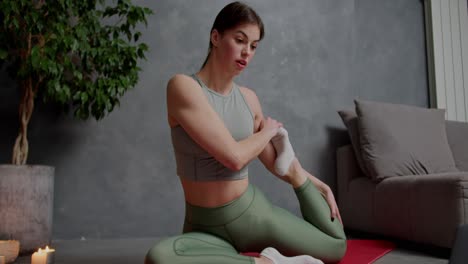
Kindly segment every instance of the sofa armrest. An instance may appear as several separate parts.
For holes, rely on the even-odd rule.
[[[468,123],[455,121],[446,121],[446,127],[447,137],[455,162],[457,168],[462,171],[468,171],[468,140],[465,138],[468,134]]]
[[[338,194],[338,198],[342,194],[348,192],[350,182],[356,178],[362,177],[364,175],[360,169],[356,159],[355,154],[353,150],[352,145],[344,145],[346,146],[339,147],[337,151],[337,174]]]
[[[462,224],[468,224],[468,172],[446,173],[392,177],[385,179],[376,186],[374,211],[375,215],[375,220],[379,225],[379,231],[386,234],[402,238],[448,248],[452,246],[457,227]]]
[[[376,232],[373,214],[374,195],[376,183],[372,182],[361,170],[356,160],[354,151],[351,145],[347,145],[337,149],[337,178],[338,186],[337,201],[344,224],[346,228],[368,232]]]

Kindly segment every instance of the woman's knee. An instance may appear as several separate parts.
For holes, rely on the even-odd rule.
[[[145,257],[145,264],[169,264],[171,259],[171,255],[174,255],[173,248],[173,238],[169,238],[164,240],[163,240],[158,243],[151,248],[149,250]]]
[[[347,243],[346,239],[337,239],[336,242],[335,246],[334,244],[333,256],[331,256],[330,262],[332,263],[336,263],[340,261],[345,255],[347,248]]]

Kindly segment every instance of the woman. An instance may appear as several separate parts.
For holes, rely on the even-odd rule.
[[[192,76],[176,75],[169,81],[167,91],[168,117],[177,165],[177,172],[183,186],[186,203],[186,216],[184,224],[184,234],[161,241],[148,252],[145,263],[149,264],[160,263],[176,264],[183,263],[220,264],[254,263],[258,264],[301,263],[322,263],[319,259],[329,262],[335,262],[341,259],[346,249],[346,240],[337,206],[332,192],[328,186],[304,170],[295,157],[282,124],[272,118],[264,118],[258,98],[252,90],[234,84],[233,79],[245,69],[253,57],[258,44],[264,34],[263,23],[253,9],[243,3],[235,2],[223,8],[216,18],[210,36],[209,53],[200,71]],[[303,220],[271,204],[255,186],[249,184],[247,164],[257,156],[270,172],[292,185],[300,203]],[[259,258],[244,256],[237,252],[262,252]]]

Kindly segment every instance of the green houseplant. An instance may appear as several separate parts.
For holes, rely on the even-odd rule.
[[[148,48],[146,44],[139,41],[141,34],[137,26],[147,22],[146,17],[153,13],[150,9],[133,4],[130,0],[107,1],[99,0],[76,1],[72,0],[1,0],[0,5],[0,64],[6,67],[11,77],[16,81],[21,93],[19,105],[19,132],[13,147],[12,165],[0,165],[0,195],[8,195],[0,199],[0,211],[9,213],[0,215],[0,234],[19,237],[22,252],[30,251],[50,241],[53,192],[53,168],[46,166],[26,166],[29,149],[27,135],[28,125],[33,112],[35,100],[39,98],[62,106],[64,110],[72,110],[76,118],[85,119],[92,117],[99,120],[112,111],[126,91],[137,85],[139,70],[138,61],[144,58]],[[20,229],[19,222],[24,223],[23,217],[35,218],[33,222],[41,218],[40,223],[49,225],[49,230],[40,233],[41,238],[30,242],[32,234]],[[38,193],[37,188],[27,192],[26,185],[36,188],[40,185],[47,185],[40,193],[41,197],[31,197],[27,194]],[[23,205],[22,201],[30,204],[31,200],[47,200],[50,204]],[[19,185],[23,191],[19,195],[15,194]],[[51,175],[41,180],[43,174]],[[31,225],[28,230],[34,229]]]

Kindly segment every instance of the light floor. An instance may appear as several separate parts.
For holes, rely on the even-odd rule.
[[[156,243],[159,239],[144,238],[146,239],[93,240],[88,240],[82,241],[78,240],[66,241],[54,241],[52,246],[56,249],[55,264],[130,264],[134,263],[143,264],[144,257],[149,248]],[[448,264],[448,257],[444,257],[433,255],[422,251],[399,246],[399,247],[376,261],[374,264]],[[30,264],[30,256],[24,256],[17,259],[14,264]]]

